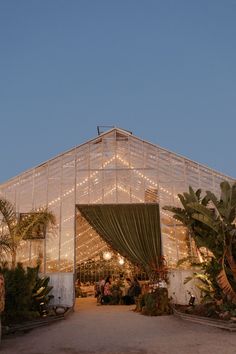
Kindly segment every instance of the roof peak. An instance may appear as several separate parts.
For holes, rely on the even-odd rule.
[[[114,131],[118,131],[128,135],[132,135],[132,132],[128,130],[114,126],[97,126],[97,131],[99,136],[105,134],[106,134],[110,132],[116,130]],[[107,129],[108,128],[110,129]]]

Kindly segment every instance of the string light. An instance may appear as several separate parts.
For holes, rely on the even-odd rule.
[[[158,189],[168,196],[173,196],[173,198],[178,199],[178,196],[173,193],[169,190],[157,184],[157,183],[144,173],[135,168],[131,163],[124,159],[118,154],[116,154],[106,161],[103,164],[97,171],[95,171],[81,181],[76,183],[76,187],[85,186],[89,181],[94,178],[94,182],[98,182],[97,176],[99,172],[108,166],[115,161],[120,161],[124,167],[129,167],[137,175],[154,187]],[[132,198],[140,202],[144,202],[144,198],[140,198],[120,184],[115,185],[101,197],[93,201],[93,203],[97,203],[105,197],[113,193],[117,190],[121,191],[127,194]],[[71,194],[75,192],[75,188],[73,187],[65,191],[61,196],[57,196],[56,198],[48,202],[48,206],[55,207],[57,203],[61,202],[63,198],[70,196]],[[29,180],[29,177],[22,177],[21,179],[7,187],[7,189],[15,188],[20,185],[22,185],[27,182],[28,184]],[[75,235],[71,234],[71,238],[61,243],[61,248],[62,248],[74,241],[74,236]],[[171,215],[161,210],[161,215],[162,215],[177,222],[179,221],[175,219]],[[62,224],[68,222],[74,219],[74,215],[72,215],[62,220]],[[51,254],[58,250],[57,246],[47,251],[47,254]],[[185,165],[189,168],[195,170],[199,170],[199,165],[192,166],[188,165]],[[40,177],[40,172],[34,171],[34,177]],[[209,173],[210,169],[205,169],[201,167],[201,171]],[[177,240],[177,244],[183,244],[186,242],[178,239]],[[216,174],[212,173],[212,174],[218,178],[222,178],[220,174]],[[167,235],[171,240],[176,240],[173,236]],[[47,240],[48,244],[55,242],[52,240]],[[40,211],[44,209],[41,207],[35,210]],[[32,254],[31,256],[34,260],[35,256],[36,255]],[[68,233],[66,237],[70,237]],[[54,236],[58,239],[58,235]],[[26,244],[22,243],[22,247]],[[87,230],[83,232],[86,234]],[[222,176],[223,177],[225,180],[225,176]],[[56,225],[58,228],[59,224]],[[76,239],[78,236],[76,234]],[[32,180],[31,176],[30,180]],[[69,257],[69,253],[67,256]]]

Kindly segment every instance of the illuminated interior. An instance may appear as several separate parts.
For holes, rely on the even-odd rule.
[[[15,204],[17,213],[23,213],[39,209],[46,206],[53,211],[57,219],[57,225],[48,231],[45,240],[29,241],[23,241],[18,251],[18,260],[27,265],[35,265],[39,259],[41,263],[41,270],[45,272],[74,272],[84,264],[104,254],[109,249],[107,245],[88,223],[83,221],[76,209],[76,205],[81,204],[144,203],[159,203],[161,211],[161,224],[163,252],[169,267],[175,267],[178,260],[194,252],[194,247],[190,242],[185,229],[167,212],[161,209],[165,205],[179,205],[178,193],[182,193],[187,190],[189,185],[196,189],[210,190],[218,194],[219,183],[223,180],[234,181],[233,179],[183,157],[152,144],[141,140],[125,130],[114,128],[85,143],[66,152],[0,185],[0,195]]]

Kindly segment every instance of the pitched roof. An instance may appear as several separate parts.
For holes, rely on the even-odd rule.
[[[223,173],[217,171],[205,165],[192,160],[191,159],[171,151],[161,147],[161,146],[149,142],[133,135],[131,131],[128,131],[124,129],[116,127],[114,127],[87,141],[83,143],[63,152],[48,160],[38,165],[24,171],[15,176],[0,184],[0,188],[4,186],[16,178],[29,173],[35,169],[43,166],[48,163],[73,151],[89,143],[95,142],[99,139],[101,139],[106,136],[116,131],[116,133],[121,135],[122,136],[133,137],[131,138],[141,142],[149,145],[160,150],[171,154],[175,156],[195,164],[213,172],[221,176],[229,179],[235,182],[235,178],[228,176]]]

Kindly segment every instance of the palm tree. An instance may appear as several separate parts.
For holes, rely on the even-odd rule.
[[[11,254],[12,268],[15,268],[16,262],[17,249],[19,245],[22,240],[32,240],[40,238],[44,238],[46,229],[50,225],[55,225],[56,220],[54,214],[45,208],[39,211],[33,211],[26,214],[21,214],[19,218],[14,209],[14,207],[10,202],[5,199],[0,199],[0,213],[2,217],[1,223],[0,246],[1,250]]]
[[[236,303],[236,293],[232,286],[232,281],[236,282],[236,227],[235,223],[236,219],[236,182],[232,186],[226,180],[220,184],[221,191],[221,195],[219,199],[211,192],[207,190],[205,198],[201,198],[201,191],[194,192],[189,186],[189,193],[183,193],[179,198],[184,208],[166,207],[164,209],[174,212],[174,217],[182,222],[189,230],[198,248],[205,247],[210,250],[214,257],[221,265],[221,270],[217,277],[217,281],[224,294],[228,296],[232,302]]]

